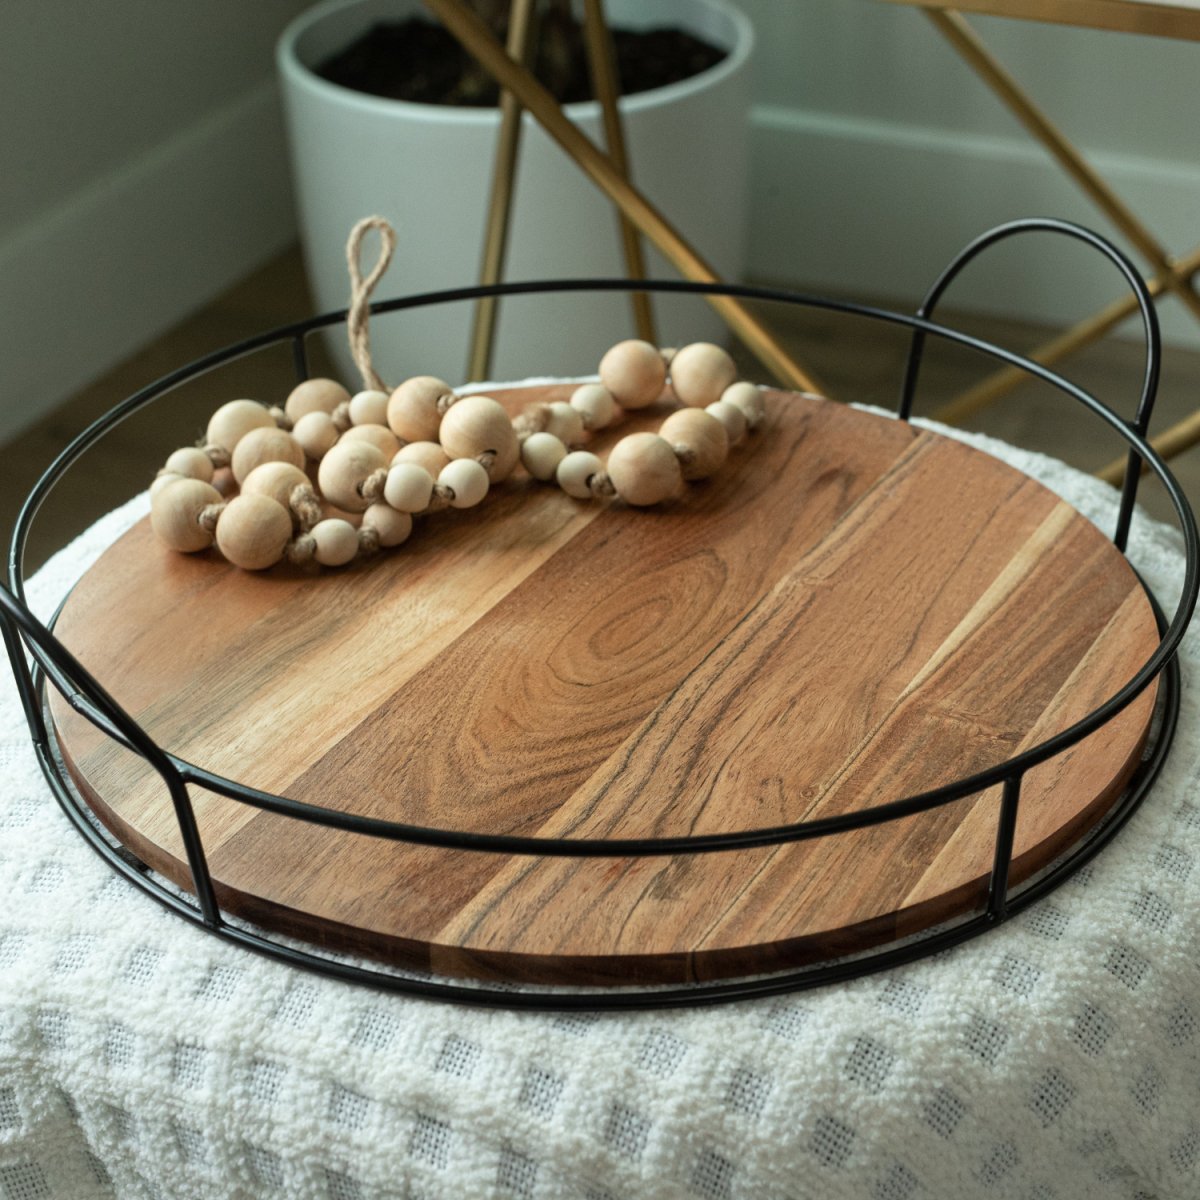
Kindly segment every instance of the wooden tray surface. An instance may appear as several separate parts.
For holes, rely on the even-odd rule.
[[[986,454],[903,423],[814,399],[773,392],[768,422],[716,478],[653,511],[582,503],[520,475],[493,491],[482,509],[430,517],[403,548],[348,571],[241,573],[212,554],[179,556],[160,547],[143,520],[111,547],[72,591],[57,633],[161,745],[195,764],[255,787],[350,812],[445,828],[546,836],[668,836],[734,831],[844,812],[948,783],[1038,743],[1097,707],[1132,675],[1159,641],[1149,603],[1126,561],[1091,523],[1041,485]],[[198,819],[222,906],[267,926],[324,945],[452,975],[588,984],[679,982],[778,969],[873,946],[979,907],[991,865],[998,791],[872,829],[764,850],[664,858],[563,860],[418,848],[295,822],[193,788]],[[1043,868],[1105,813],[1138,761],[1153,710],[1154,687],[1098,732],[1025,778],[1012,882]],[[52,716],[72,777],[102,820],[143,860],[186,887],[189,877],[166,791],[141,761],[106,739],[54,695]],[[560,387],[496,392],[510,407],[570,393]],[[655,427],[662,411],[643,414],[632,426]]]

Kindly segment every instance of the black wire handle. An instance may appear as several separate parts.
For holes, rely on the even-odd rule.
[[[1146,359],[1142,389],[1134,419],[1125,424],[1144,439],[1147,433],[1157,393],[1161,363],[1161,339],[1158,319],[1153,299],[1138,269],[1128,257],[1110,241],[1086,227],[1055,218],[1026,218],[1005,223],[979,236],[960,252],[941,273],[916,311],[917,317],[928,321],[945,291],[967,265],[987,248],[1014,235],[1029,232],[1048,232],[1061,234],[1091,246],[1116,265],[1136,297],[1142,320],[1146,349]],[[1118,549],[1125,553],[1143,462],[1136,448],[1130,447],[1116,528],[1113,540]],[[901,420],[910,420],[927,332],[917,327],[913,333],[897,413]]]

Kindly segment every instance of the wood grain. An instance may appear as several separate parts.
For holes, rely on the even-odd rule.
[[[983,453],[883,417],[776,392],[767,426],[716,478],[654,511],[582,504],[522,477],[496,490],[482,510],[431,517],[404,548],[364,567],[312,576],[285,568],[249,576],[208,555],[182,557],[160,549],[143,523],[114,545],[76,587],[58,623],[64,641],[162,744],[189,761],[257,787],[351,812],[449,828],[548,836],[666,836],[760,827],[858,809],[952,781],[1032,746],[1086,714],[1132,675],[1158,641],[1150,606],[1125,561],[1097,529],[1045,488]],[[578,983],[674,982],[784,967],[875,944],[959,915],[981,903],[992,854],[998,797],[988,794],[873,829],[768,850],[642,859],[540,859],[414,847],[303,825],[194,789],[194,801],[222,904],[265,925],[324,944],[452,974]],[[1041,868],[1105,812],[1140,756],[1153,704],[1153,688],[1104,729],[1027,777],[1017,835],[1013,882]],[[160,784],[57,700],[52,714],[73,776],[102,819],[145,861],[186,886],[180,843]],[[517,409],[530,395],[516,389],[500,397]]]

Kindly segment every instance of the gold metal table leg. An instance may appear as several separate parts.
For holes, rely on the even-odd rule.
[[[503,87],[508,88],[578,166],[687,279],[705,283],[721,282],[713,270],[654,206],[616,169],[611,160],[567,119],[551,95],[530,72],[512,58],[479,18],[459,0],[425,0],[426,6]],[[785,386],[806,391],[821,391],[817,382],[795,362],[766,328],[734,297],[712,296],[705,298],[749,348]]]
[[[1137,298],[1132,295],[1114,302],[1061,335],[1030,352],[1027,357],[1045,366],[1051,366],[1076,351],[1096,341],[1137,311]],[[1029,374],[1020,368],[1005,368],[996,372],[934,413],[934,419],[950,424],[958,424],[1028,380]],[[1190,278],[1200,271],[1200,248],[1179,261],[1178,271],[1185,278]],[[1164,282],[1157,277],[1146,281],[1149,292],[1157,298],[1164,290]]]
[[[1179,261],[1171,257],[1134,212],[1128,207],[989,51],[959,11],[951,9],[925,8],[926,16],[981,79],[988,84],[1001,100],[1152,267],[1155,275],[1146,282],[1153,297],[1170,291],[1200,320],[1200,299],[1193,282],[1200,268],[1200,249]],[[1094,341],[1136,310],[1135,299],[1114,303],[1029,355],[1045,365],[1053,364],[1075,350]],[[962,420],[1017,386],[1021,373],[1014,369],[1000,371],[937,412],[937,418],[952,423]],[[1190,416],[1150,441],[1165,459],[1200,442],[1200,413]],[[1115,485],[1123,481],[1127,460],[1123,455],[1097,474]]]
[[[1195,316],[1200,320],[1200,298],[1166,251],[1133,212],[1094,170],[1065,136],[1035,104],[1015,80],[990,53],[965,19],[956,10],[926,9],[928,18],[981,78],[989,85],[1035,138],[1043,144],[1060,165],[1149,262],[1166,287],[1176,294]]]
[[[1163,459],[1167,460],[1200,443],[1200,411],[1197,411],[1150,440],[1151,445]],[[1120,486],[1124,479],[1127,466],[1127,456],[1123,455],[1105,466],[1101,471],[1097,472],[1098,476],[1113,485]],[[1143,463],[1142,473],[1146,473],[1147,469]]]
[[[585,36],[593,88],[600,102],[603,116],[605,145],[610,159],[618,172],[628,180],[631,176],[622,121],[618,105],[620,88],[611,30],[605,18],[603,0],[584,0]],[[626,274],[632,279],[645,279],[646,273],[640,237],[635,227],[623,213],[617,213],[626,266]],[[649,293],[635,292],[630,295],[638,337],[653,344],[658,344]]]
[[[486,226],[484,253],[480,276],[480,285],[489,286],[500,281],[506,252],[520,140],[522,104],[510,90],[503,89],[500,100],[501,117]],[[489,377],[498,306],[497,297],[485,297],[476,302],[466,379],[481,382]],[[535,0],[513,0],[509,19],[508,52],[519,63],[528,62]]]

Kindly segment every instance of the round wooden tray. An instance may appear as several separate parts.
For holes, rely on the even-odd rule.
[[[143,520],[109,549],[71,593],[56,633],[166,750],[247,785],[345,811],[442,828],[556,837],[681,836],[777,825],[866,807],[954,781],[1039,743],[1096,708],[1133,674],[1159,643],[1150,603],[1124,558],[1093,525],[1036,481],[956,441],[818,399],[772,393],[768,423],[715,478],[654,511],[580,503],[520,475],[494,491],[479,511],[439,513],[400,550],[345,572],[243,574],[212,555],[178,556],[160,548]],[[671,857],[565,860],[413,847],[297,822],[193,788],[199,823],[222,907],[268,928],[325,946],[450,975],[588,985],[680,982],[778,970],[876,946],[981,907],[992,862],[998,791],[862,831],[769,849]],[[1139,759],[1156,698],[1154,685],[1102,729],[1025,777],[1011,879],[1020,883],[1074,843],[1107,811]],[[52,695],[52,718],[72,778],[99,817],[138,857],[185,887],[189,878],[170,803],[157,777]],[[513,410],[571,387],[497,391]],[[631,424],[650,428],[663,414],[652,411]]]

